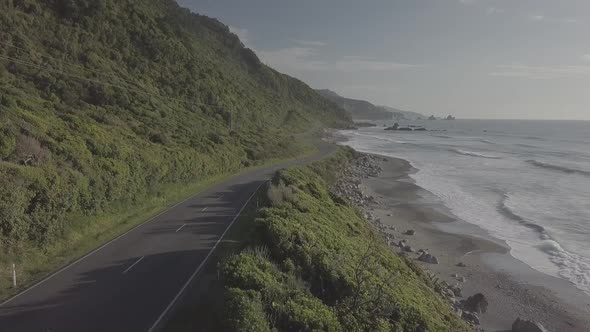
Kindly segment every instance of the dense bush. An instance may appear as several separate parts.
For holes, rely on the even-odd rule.
[[[321,175],[331,174],[356,153],[347,149],[343,149],[329,159],[309,166],[279,171],[272,181],[267,204],[257,212],[254,231],[245,250],[221,263],[220,270],[226,290],[226,318],[231,322],[255,321],[262,326],[282,331],[469,331],[468,327],[453,313],[443,299],[436,294],[429,281],[413,263],[393,253],[355,209],[334,198]],[[246,325],[228,324],[225,329],[232,331],[250,331]]]
[[[131,205],[157,192],[162,185],[184,184],[205,179],[274,157],[294,156],[303,150],[292,135],[315,126],[339,126],[350,121],[343,111],[325,100],[300,81],[281,74],[263,65],[252,51],[245,48],[228,27],[214,19],[191,13],[171,0],[134,1],[130,0],[2,0],[0,7],[0,247],[12,250],[27,242],[40,248],[56,240],[81,217],[108,211],[115,205]],[[289,116],[294,111],[298,117]]]

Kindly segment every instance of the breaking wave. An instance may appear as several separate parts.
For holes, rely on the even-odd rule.
[[[456,153],[467,156],[478,157],[482,158],[495,159],[500,159],[502,158],[498,156],[488,155],[481,153],[469,151],[459,149],[455,149],[451,151],[453,151]]]
[[[550,259],[558,268],[558,272],[559,276],[573,283],[578,288],[590,294],[590,259],[567,251],[557,242],[551,239],[544,241],[540,244],[536,246],[536,248],[548,255]]]
[[[541,240],[547,240],[552,239],[546,231],[544,227],[533,222],[529,221],[517,214],[513,211],[507,206],[506,202],[509,198],[508,194],[503,194],[501,199],[497,206],[497,210],[508,219],[516,221],[521,224],[521,225],[533,230],[538,233]]]
[[[590,171],[588,171],[576,169],[566,167],[542,162],[535,160],[527,160],[526,162],[537,167],[557,171],[564,173],[571,174],[578,174],[586,176],[590,176]]]

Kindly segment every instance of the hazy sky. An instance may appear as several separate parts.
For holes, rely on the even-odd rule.
[[[290,0],[178,0],[180,4],[202,14],[218,18],[232,29],[248,47],[253,48],[264,62],[278,70],[301,79],[315,88],[328,88],[348,97],[368,100],[375,103],[428,114],[444,115],[451,114],[465,118],[497,118],[590,119],[590,0]]]

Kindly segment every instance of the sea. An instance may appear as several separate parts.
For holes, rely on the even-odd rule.
[[[538,271],[567,280],[590,295],[590,121],[472,120],[424,120],[401,124],[423,125],[429,131],[387,131],[381,126],[340,132],[350,140],[343,142],[359,151],[401,158],[409,161],[416,170],[411,176],[418,185],[431,193],[458,218],[478,226],[490,236],[503,241],[509,246],[511,255]]]

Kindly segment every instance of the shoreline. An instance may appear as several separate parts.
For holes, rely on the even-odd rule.
[[[379,220],[395,238],[395,243],[405,239],[415,250],[426,249],[439,259],[439,264],[429,264],[416,261],[423,267],[450,285],[458,284],[462,289],[463,299],[478,293],[483,293],[489,301],[488,313],[481,315],[481,327],[486,331],[510,331],[512,323],[519,317],[542,323],[549,331],[590,331],[590,297],[565,280],[537,271],[510,255],[510,248],[502,241],[491,237],[483,230],[477,226],[456,218],[445,206],[427,197],[434,195],[417,185],[409,175],[417,170],[406,160],[382,155],[372,154],[384,161],[377,162],[383,171],[377,176],[361,180],[361,189],[366,195],[375,197],[376,201],[368,205],[366,209],[375,220]],[[413,229],[416,235],[404,235],[404,231]],[[417,255],[409,252],[409,258],[416,259]],[[457,267],[458,262],[464,263],[466,267]],[[460,282],[464,277],[466,282]],[[397,228],[392,232],[391,227]]]

